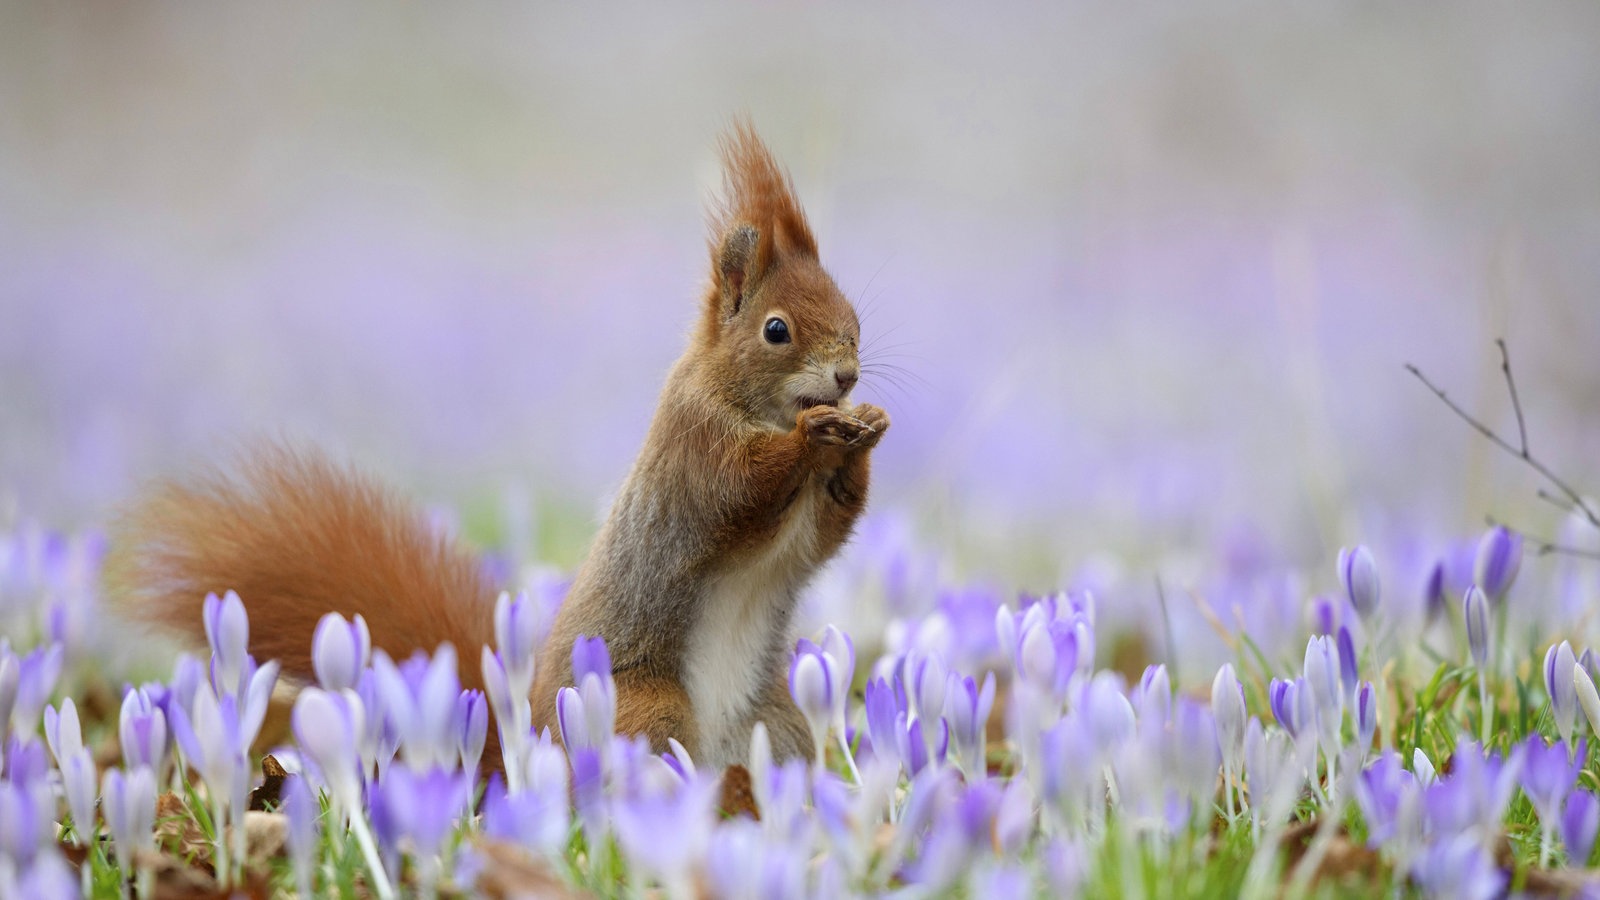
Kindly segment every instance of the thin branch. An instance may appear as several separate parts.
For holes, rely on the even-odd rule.
[[[1500,351],[1502,359],[1502,370],[1508,389],[1518,426],[1521,457],[1525,460],[1529,459],[1528,440],[1524,414],[1513,377],[1509,359],[1508,349],[1504,338],[1497,338],[1496,343]]]
[[[1600,551],[1562,545],[1531,534],[1525,531],[1497,520],[1491,516],[1485,519],[1491,527],[1501,527],[1522,537],[1526,544],[1539,556],[1556,555],[1595,560],[1600,560]]]
[[[1573,509],[1581,512],[1589,523],[1596,528],[1600,528],[1600,515],[1566,482],[1530,453],[1526,444],[1525,430],[1522,434],[1522,447],[1514,447],[1492,429],[1466,411],[1423,374],[1417,366],[1406,362],[1405,369],[1419,379],[1435,396],[1464,421],[1494,444],[1523,461],[1541,475],[1571,503]],[[1508,380],[1519,424],[1519,429],[1523,427],[1523,416],[1514,385],[1510,380],[1510,369],[1507,355],[1503,355],[1503,367]],[[1501,342],[1503,354],[1505,345]]]
[[[1559,497],[1542,488],[1538,488],[1536,492],[1537,497],[1555,507],[1565,513],[1569,514],[1575,511],[1575,508],[1569,500],[1564,497]]]

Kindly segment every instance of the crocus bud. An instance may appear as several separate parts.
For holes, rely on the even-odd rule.
[[[820,648],[830,656],[833,662],[830,672],[835,700],[833,725],[841,735],[845,732],[846,721],[846,709],[849,689],[853,681],[855,654],[853,643],[847,634],[832,624],[826,627]]]
[[[97,797],[97,771],[91,752],[86,748],[81,747],[59,763],[63,789],[73,821],[75,837],[79,846],[88,846],[96,833],[95,805]]]
[[[496,644],[511,681],[521,692],[526,693],[533,680],[535,665],[535,654],[539,623],[534,605],[526,593],[519,593],[514,597],[507,592],[502,592],[497,599],[494,616]]]
[[[155,843],[154,832],[157,794],[153,774],[147,769],[140,768],[126,773],[114,768],[105,773],[103,787],[103,809],[108,829],[111,833],[119,863],[125,870],[131,867],[134,857],[142,850],[153,850]]]
[[[908,693],[916,700],[916,713],[920,717],[934,721],[943,715],[947,672],[941,656],[937,652],[915,653],[911,667],[911,680]]]
[[[59,713],[53,706],[47,705],[44,712],[44,726],[47,743],[59,766],[67,756],[75,754],[84,747],[81,734],[81,728],[74,702],[71,698],[65,698]]]
[[[1342,699],[1339,658],[1331,640],[1326,636],[1317,636],[1308,640],[1303,665],[1304,682],[1310,687],[1312,702],[1319,714],[1326,710],[1341,710]]]
[[[1504,597],[1517,576],[1521,561],[1523,540],[1521,535],[1501,526],[1494,526],[1479,541],[1475,560],[1474,573],[1476,582],[1490,598],[1498,602]]]
[[[300,747],[316,764],[328,785],[333,798],[347,812],[355,813],[361,809],[363,781],[360,768],[357,743],[365,724],[364,710],[359,696],[351,691],[332,693],[315,688],[306,688],[300,692],[292,712],[292,728]]]
[[[1578,712],[1574,672],[1578,667],[1569,642],[1563,641],[1548,649],[1544,662],[1544,681],[1551,708],[1552,715],[1563,743],[1570,743]]]
[[[324,689],[334,691],[355,688],[359,680],[360,672],[369,662],[371,649],[370,634],[364,618],[358,613],[351,622],[338,613],[328,613],[321,618],[313,634],[312,653],[312,664],[319,682]]]
[[[1427,619],[1431,622],[1444,613],[1446,606],[1445,566],[1442,560],[1433,566],[1424,587],[1424,607]]]
[[[810,726],[813,736],[825,734],[832,716],[832,688],[826,655],[819,650],[815,652],[800,652],[793,657],[789,673],[789,686],[792,697]]]
[[[1467,634],[1469,654],[1474,665],[1483,669],[1488,666],[1491,654],[1491,639],[1488,609],[1488,599],[1482,589],[1477,585],[1472,585],[1466,592],[1463,599],[1463,608]]]
[[[1337,634],[1336,642],[1338,654],[1339,672],[1340,680],[1346,702],[1353,702],[1359,679],[1357,659],[1352,636],[1348,627],[1341,626]]]
[[[1169,676],[1165,665],[1157,664],[1145,667],[1134,700],[1134,704],[1142,728],[1162,728],[1171,719],[1172,696]]]
[[[1377,609],[1380,597],[1378,572],[1374,558],[1366,546],[1359,545],[1352,549],[1341,549],[1338,560],[1339,573],[1348,598],[1362,619],[1369,619]]]
[[[457,736],[457,748],[462,768],[468,772],[474,772],[479,764],[486,743],[488,724],[488,712],[485,693],[475,690],[465,690],[459,695],[452,723],[452,732]]]
[[[1596,685],[1588,672],[1583,666],[1574,666],[1572,670],[1575,694],[1579,705],[1589,722],[1594,733],[1600,736],[1600,693],[1597,693]]]
[[[207,595],[202,611],[204,627],[213,656],[212,664],[213,684],[219,693],[236,694],[241,691],[241,675],[245,665],[249,633],[248,617],[241,599],[236,593],[230,590],[220,599],[215,593]]]
[[[1363,754],[1370,750],[1377,723],[1377,705],[1374,688],[1372,682],[1362,682],[1357,692],[1355,704],[1358,748]]]
[[[1242,758],[1244,735],[1248,716],[1242,688],[1231,664],[1224,664],[1218,671],[1213,681],[1211,698],[1217,736],[1225,767],[1231,772],[1237,772]]]

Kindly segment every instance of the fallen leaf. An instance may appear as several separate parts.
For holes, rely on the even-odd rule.
[[[251,792],[249,800],[249,809],[253,811],[266,811],[269,805],[276,807],[281,801],[281,793],[289,774],[273,756],[267,754],[262,761],[262,770],[264,778],[262,784]]]
[[[473,884],[474,890],[492,900],[521,900],[525,898],[582,898],[591,896],[563,882],[546,862],[537,858],[524,848],[505,842],[481,837],[472,841],[471,847],[479,856],[480,866]]]

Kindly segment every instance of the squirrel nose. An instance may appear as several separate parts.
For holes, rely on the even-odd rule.
[[[854,369],[842,369],[835,369],[834,378],[842,393],[848,393],[858,380],[858,372]]]

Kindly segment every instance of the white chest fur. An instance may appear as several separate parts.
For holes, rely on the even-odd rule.
[[[748,755],[752,715],[760,695],[779,672],[772,666],[772,650],[788,638],[775,632],[787,618],[783,605],[790,603],[798,580],[802,577],[816,535],[815,517],[816,491],[804,489],[788,512],[779,533],[765,551],[712,582],[687,647],[685,682],[698,727],[699,746],[695,755],[696,765],[714,769],[744,763]]]

